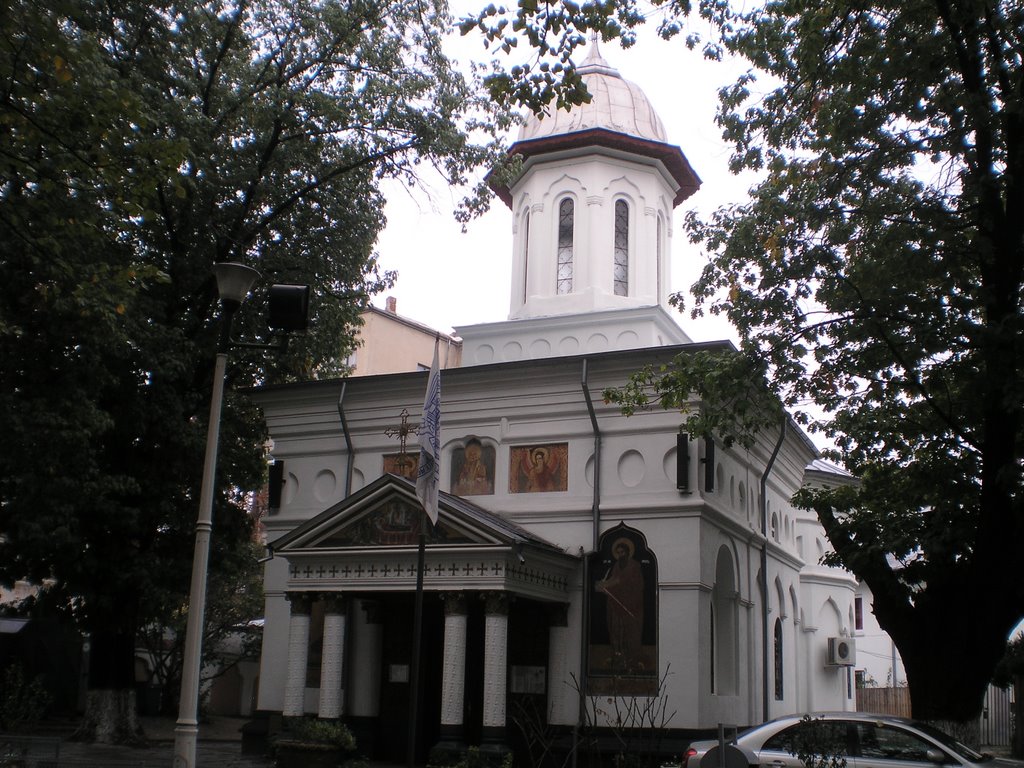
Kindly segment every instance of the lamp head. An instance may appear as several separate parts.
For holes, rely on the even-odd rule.
[[[228,309],[235,310],[239,307],[260,275],[258,271],[243,264],[230,262],[216,263],[213,267],[220,299]]]

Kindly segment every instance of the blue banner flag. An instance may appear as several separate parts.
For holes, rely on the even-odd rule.
[[[441,401],[440,378],[438,354],[439,339],[435,339],[435,345],[433,361],[428,378],[421,422],[418,433],[420,448],[420,455],[416,486],[416,493],[432,523],[436,526],[438,519],[438,500],[440,473],[440,423]]]

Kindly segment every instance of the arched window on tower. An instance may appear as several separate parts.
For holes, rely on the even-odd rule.
[[[660,212],[657,218],[656,247],[657,294],[657,299],[660,304],[663,298],[663,287],[664,283],[663,270],[664,223],[664,220]]]
[[[523,221],[523,245],[522,249],[523,255],[523,285],[522,300],[525,305],[528,298],[529,289],[528,285],[529,271],[530,241],[530,212],[528,211],[524,214]]]
[[[574,201],[570,198],[565,198],[560,202],[559,209],[557,255],[556,293],[560,295],[572,293],[573,288],[573,250],[574,228]]]
[[[615,202],[614,241],[614,294],[618,296],[628,296],[629,292],[629,206],[623,199]]]

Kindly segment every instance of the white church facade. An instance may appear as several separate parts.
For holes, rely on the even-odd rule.
[[[514,213],[512,296],[508,321],[459,328],[462,365],[442,370],[440,523],[430,529],[409,478],[418,455],[415,437],[402,428],[419,421],[427,376],[423,370],[265,388],[257,392],[280,465],[280,495],[265,522],[272,557],[265,564],[266,613],[257,707],[262,711],[346,720],[371,759],[402,760],[411,743],[419,763],[437,746],[503,749],[517,745],[516,713],[530,711],[552,730],[606,725],[609,703],[665,699],[677,744],[726,724],[741,726],[800,710],[855,708],[851,657],[856,581],[845,572],[818,565],[827,544],[816,518],[789,503],[800,485],[829,471],[795,423],[766,435],[751,449],[730,448],[679,434],[680,415],[658,409],[626,417],[601,397],[639,368],[705,349],[728,348],[728,342],[694,344],[673,320],[668,294],[673,209],[700,186],[681,149],[671,144],[644,94],[603,61],[595,46],[580,69],[594,98],[590,104],[525,124],[512,150],[524,158],[518,179],[497,191]],[[421,654],[415,658],[412,640],[419,534],[425,533]],[[417,729],[405,732],[413,679],[418,676]]]

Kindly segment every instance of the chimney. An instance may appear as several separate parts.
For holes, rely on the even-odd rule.
[[[393,314],[397,314],[396,305],[396,298],[392,296],[386,297],[386,311]]]

